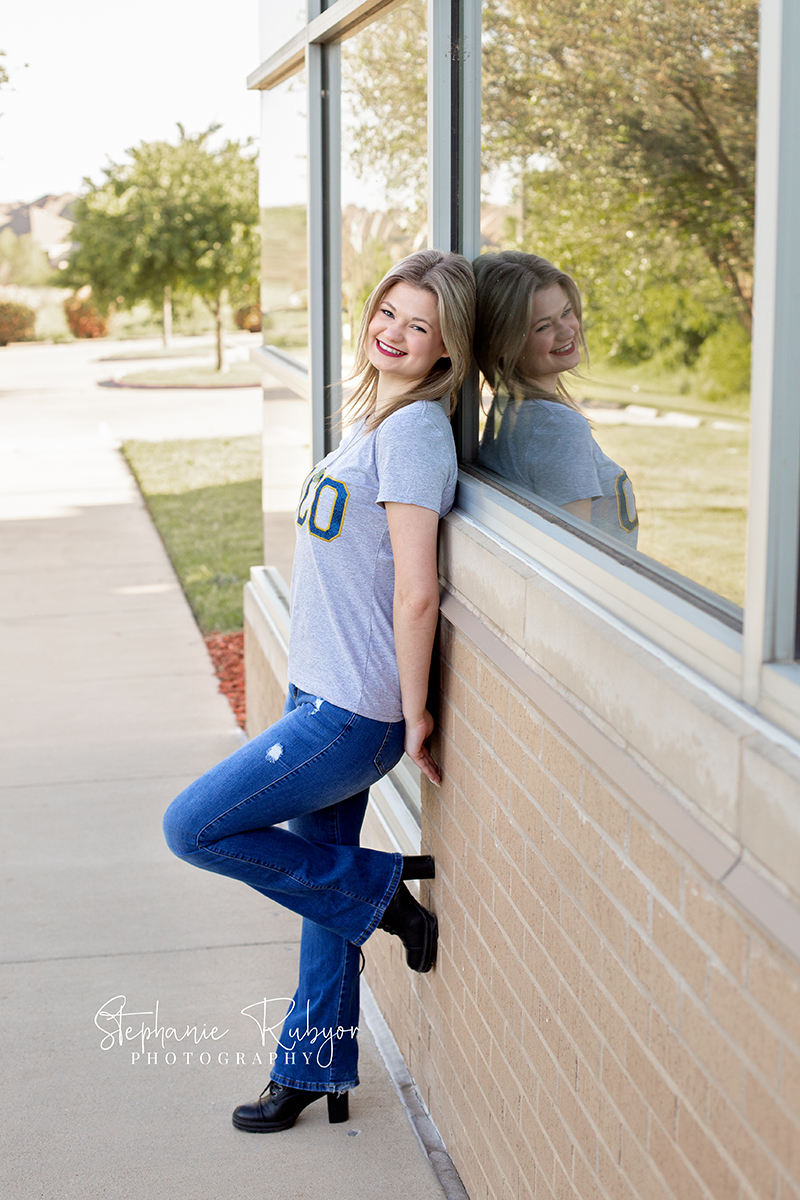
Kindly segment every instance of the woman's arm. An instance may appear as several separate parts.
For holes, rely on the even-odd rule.
[[[577,517],[591,524],[592,510],[592,499],[580,499],[561,505],[562,509],[568,513]]]
[[[405,726],[405,751],[429,779],[438,786],[442,775],[425,744],[434,727],[433,718],[426,707],[432,649],[439,611],[439,593],[437,555],[438,514],[432,510],[415,505],[387,502],[386,507],[395,571],[394,604],[393,614],[395,643]]]

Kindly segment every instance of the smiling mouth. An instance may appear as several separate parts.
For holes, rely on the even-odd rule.
[[[376,345],[380,352],[388,356],[397,358],[406,356],[406,352],[404,352],[388,345],[380,341],[380,339],[376,338]]]
[[[568,345],[556,351],[551,352],[555,355],[562,356],[569,354],[575,350],[575,343],[573,339]]]

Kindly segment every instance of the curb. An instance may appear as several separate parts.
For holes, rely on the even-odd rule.
[[[260,387],[261,383],[243,383],[239,382],[223,383],[205,383],[197,384],[189,383],[183,384],[146,382],[132,383],[126,382],[122,379],[113,378],[111,379],[97,381],[97,386],[111,388],[121,388],[145,390],[203,390],[236,389]]]

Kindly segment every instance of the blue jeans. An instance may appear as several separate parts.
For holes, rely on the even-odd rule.
[[[400,881],[402,855],[358,847],[370,787],[399,761],[403,751],[404,722],[378,722],[344,710],[291,686],[281,720],[206,773],[176,798],[163,817],[166,842],[178,857],[200,868],[236,878],[303,917],[298,988],[282,1029],[271,1078],[281,1083],[311,1091],[345,1091],[357,1085],[357,1031],[359,1011],[359,946],[373,933]],[[275,827],[288,821],[288,829]]]

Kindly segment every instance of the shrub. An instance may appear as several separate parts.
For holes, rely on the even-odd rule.
[[[94,307],[86,296],[82,295],[85,289],[81,289],[77,294],[69,298],[64,303],[64,310],[70,330],[76,338],[90,338],[105,337],[107,330],[107,320]]]
[[[11,342],[19,342],[32,340],[34,336],[35,324],[35,311],[25,305],[9,302],[0,302],[0,345],[5,345]]]
[[[697,360],[696,369],[701,394],[705,399],[713,401],[731,400],[748,393],[750,384],[750,361],[751,345],[750,338],[740,322],[734,318],[722,323],[717,330],[703,341]]]
[[[262,313],[259,305],[249,305],[238,309],[234,314],[234,322],[238,328],[249,332],[256,333],[261,332],[262,326]]]

